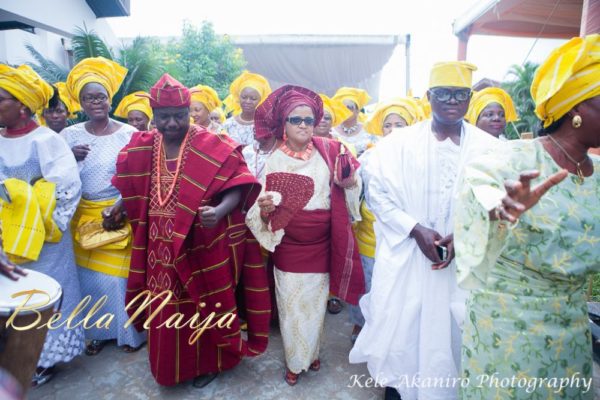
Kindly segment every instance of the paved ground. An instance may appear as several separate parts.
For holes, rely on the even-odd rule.
[[[340,315],[326,315],[324,343],[321,352],[322,367],[318,373],[310,371],[301,376],[296,386],[290,387],[283,381],[284,359],[281,337],[277,328],[273,328],[267,353],[256,358],[246,359],[235,369],[223,373],[204,389],[195,389],[190,382],[169,388],[159,386],[150,375],[146,347],[134,354],[125,354],[113,344],[109,345],[96,357],[81,356],[69,364],[60,366],[59,372],[51,382],[28,393],[28,399],[60,400],[95,399],[216,399],[240,400],[297,399],[331,399],[350,400],[383,398],[383,389],[350,387],[352,374],[368,374],[365,364],[353,365],[348,363],[348,353],[351,347],[349,336],[351,329],[345,309]],[[600,400],[600,367],[596,364],[594,368],[594,382],[595,398]]]
[[[28,399],[60,400],[93,399],[226,399],[230,400],[237,399],[251,400],[256,399],[333,399],[347,400],[358,399],[383,399],[383,389],[349,387],[352,374],[368,374],[365,364],[354,365],[348,364],[348,353],[351,347],[349,338],[352,327],[348,321],[347,310],[337,315],[327,315],[325,325],[325,337],[321,352],[321,371],[302,374],[296,386],[290,388],[283,379],[284,369],[284,357],[281,337],[277,328],[273,328],[267,352],[259,357],[246,359],[234,369],[223,373],[214,381],[203,389],[194,388],[190,382],[169,388],[159,386],[150,375],[146,347],[134,354],[125,354],[113,344],[107,345],[101,353],[94,357],[80,356],[71,363],[60,366],[59,373],[47,384],[28,393]]]

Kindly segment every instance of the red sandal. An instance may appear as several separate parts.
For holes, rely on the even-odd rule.
[[[319,371],[321,366],[320,360],[319,359],[315,359],[317,360],[313,361],[309,367],[310,370],[315,371]]]
[[[292,386],[296,385],[297,382],[299,377],[299,374],[296,374],[291,371],[287,368],[286,369],[285,379],[286,383],[290,386]]]

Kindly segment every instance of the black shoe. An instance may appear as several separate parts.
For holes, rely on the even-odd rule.
[[[219,374],[220,373],[208,373],[208,374],[197,376],[199,377],[194,378],[192,385],[197,388],[203,388],[213,381]]]
[[[401,400],[401,397],[397,390],[392,387],[385,387],[385,391],[384,400]]]

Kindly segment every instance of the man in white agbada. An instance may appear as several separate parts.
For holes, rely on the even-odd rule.
[[[476,67],[464,62],[437,63],[432,69],[428,94],[433,118],[389,134],[374,149],[364,172],[370,177],[366,203],[376,216],[375,229],[377,245],[371,291],[359,302],[366,322],[349,357],[351,363],[366,362],[371,375],[386,386],[386,398],[399,398],[396,388],[404,400],[453,399],[458,397],[459,380],[460,360],[461,330],[466,295],[457,287],[452,234],[452,217],[453,199],[465,165],[469,160],[478,155],[483,147],[496,145],[498,141],[483,131],[463,121],[471,95],[471,76]],[[436,245],[445,246],[448,256],[445,261],[440,258]]]

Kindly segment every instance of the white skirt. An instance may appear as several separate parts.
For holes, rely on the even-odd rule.
[[[284,272],[275,267],[274,272],[276,299],[278,308],[281,334],[283,340],[286,364],[290,371],[297,374],[308,369],[311,363],[319,358],[319,349],[323,331],[327,299],[329,291],[329,273],[300,273]]]

